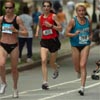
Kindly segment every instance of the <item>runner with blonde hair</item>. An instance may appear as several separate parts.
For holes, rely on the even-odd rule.
[[[85,85],[86,81],[86,74],[87,76],[86,66],[87,62],[90,49],[90,47],[92,36],[92,30],[91,21],[85,16],[86,10],[86,8],[84,4],[82,3],[78,3],[76,6],[76,12],[77,16],[76,16],[70,20],[70,21],[67,28],[66,32],[66,36],[70,37],[70,40],[72,52],[72,58],[75,69],[75,70],[77,73],[79,78],[81,78],[81,87],[79,91],[77,92],[81,93],[79,94],[83,96],[84,94]]]

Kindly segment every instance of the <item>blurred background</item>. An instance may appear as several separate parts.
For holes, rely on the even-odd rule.
[[[71,12],[69,5],[70,6],[76,6],[74,5],[79,2],[83,2],[86,3],[87,9],[87,11],[90,17],[94,23],[99,22],[100,22],[100,0],[49,0],[52,1],[53,5],[53,7],[56,13],[57,13],[58,9],[61,7],[62,7],[64,12],[65,12],[67,17],[67,21],[71,20],[69,19],[75,14],[71,15],[73,12],[74,14],[74,7],[73,8]],[[41,9],[41,4],[43,0],[15,0],[16,4],[15,13],[19,15],[20,14],[22,13],[22,8],[25,4],[26,5],[29,7],[30,11],[30,15],[32,15],[32,13],[36,11],[35,10],[37,7],[39,11],[42,12]],[[3,4],[5,0],[0,0],[0,15],[4,14],[4,11]]]

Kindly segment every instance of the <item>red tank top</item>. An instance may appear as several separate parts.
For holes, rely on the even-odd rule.
[[[56,30],[51,28],[49,28],[43,25],[45,24],[42,24],[46,21],[50,22],[49,23],[54,25],[54,20],[52,18],[53,14],[51,12],[46,19],[45,17],[44,19],[44,15],[41,15],[40,20],[40,24],[42,28],[42,39],[51,39],[59,36],[58,35],[58,34]]]

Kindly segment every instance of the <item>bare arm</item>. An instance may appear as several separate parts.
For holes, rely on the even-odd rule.
[[[1,25],[3,16],[0,16],[0,33],[1,31]]]
[[[17,22],[19,26],[20,32],[19,30],[19,34],[26,36],[28,35],[27,29],[26,28],[23,23],[23,22],[19,16],[17,18]],[[17,29],[17,31],[18,31],[18,30]]]
[[[39,32],[41,27],[40,26],[40,17],[39,15],[39,20],[36,30],[35,37],[38,37],[39,36]]]
[[[50,23],[47,21],[44,22],[44,25],[47,27],[52,28],[58,31],[62,31],[62,28],[57,18],[56,14],[53,14],[52,18],[56,24],[57,25],[54,25]]]
[[[74,19],[71,19],[71,20],[68,25],[66,29],[66,36],[71,37],[73,37],[80,33],[81,32],[77,30],[74,34],[70,33],[72,28],[73,28],[75,24]]]
[[[92,26],[92,22],[93,21],[89,20],[90,24],[90,39],[91,41],[93,37]]]

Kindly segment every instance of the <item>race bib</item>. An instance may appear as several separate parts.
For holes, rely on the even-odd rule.
[[[13,24],[3,23],[2,28],[2,33],[12,34],[13,33],[11,29],[10,29],[12,25]]]
[[[48,35],[53,34],[52,29],[47,29],[49,30],[44,30],[43,33],[43,35]]]
[[[85,33],[81,33],[83,34],[79,34],[79,44],[87,44],[87,43],[89,39],[89,35]]]

